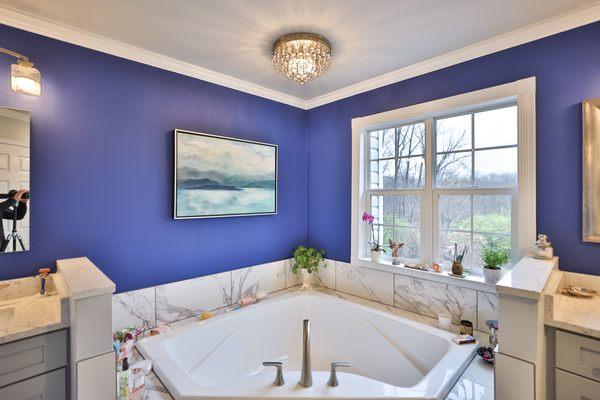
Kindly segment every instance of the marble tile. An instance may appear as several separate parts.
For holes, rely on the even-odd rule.
[[[335,261],[336,268],[335,279],[336,290],[374,301],[387,304],[392,305],[394,296],[393,274],[386,272],[359,267],[343,262]]]
[[[222,273],[216,274],[158,286],[156,288],[156,312],[157,324],[174,322],[186,318],[200,314],[203,311],[211,310],[228,305],[232,303],[232,273],[230,271]]]
[[[445,400],[494,400],[494,391],[493,387],[485,386],[465,378],[461,377],[446,397]]]
[[[250,294],[254,296],[259,289],[269,293],[285,289],[285,262],[284,260],[245,268],[232,271],[232,282],[233,292],[232,299],[234,303],[239,301],[244,296]]]
[[[294,274],[292,271],[292,267],[294,263],[294,259],[289,259],[284,261],[285,263],[285,287],[287,288],[299,285],[303,284],[302,283],[302,277],[299,273]]]
[[[335,289],[335,280],[336,276],[335,269],[335,261],[331,260],[326,260],[316,273],[312,274],[314,284],[318,285],[325,288],[331,289]]]
[[[480,356],[476,356],[464,372],[462,377],[470,380],[484,386],[489,387],[494,387],[494,369],[493,365],[487,364]]]
[[[173,397],[169,393],[157,376],[156,376],[154,372],[150,372],[146,377],[145,386],[145,393],[144,400],[173,400]]]
[[[477,328],[479,331],[488,333],[489,331],[488,327],[485,325],[485,321],[493,319],[498,321],[498,295],[496,294],[478,291],[478,302],[477,306],[478,312],[478,319]]]
[[[137,327],[147,329],[156,326],[155,303],[155,287],[147,288],[118,294],[113,296],[112,301],[112,317],[113,331],[124,328],[133,327]]]
[[[472,321],[475,325],[477,316],[477,291],[452,285],[419,279],[396,274],[394,281],[394,305],[397,307],[436,318],[440,313],[447,313],[451,315],[454,323],[458,323],[462,319],[466,319]]]

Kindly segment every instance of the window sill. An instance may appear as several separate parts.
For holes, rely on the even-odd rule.
[[[391,261],[381,260],[378,262],[374,262],[367,258],[360,257],[357,261],[353,260],[352,264],[367,268],[416,278],[426,280],[468,288],[490,293],[496,293],[496,284],[485,283],[483,276],[475,275],[468,275],[464,278],[460,278],[448,275],[448,271],[443,271],[439,273],[432,271],[426,271],[405,267],[404,264],[398,265],[392,265]]]

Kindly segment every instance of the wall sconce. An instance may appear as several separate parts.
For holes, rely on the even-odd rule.
[[[40,96],[41,92],[41,73],[35,68],[33,63],[29,61],[28,57],[4,48],[0,48],[0,53],[5,53],[18,59],[17,64],[13,64],[11,67],[11,89],[17,93],[36,96]]]

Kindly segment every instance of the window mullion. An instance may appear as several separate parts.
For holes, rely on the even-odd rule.
[[[432,264],[434,259],[434,244],[436,241],[434,238],[435,230],[434,225],[434,219],[435,211],[433,202],[434,168],[434,153],[433,118],[430,118],[425,121],[425,186],[421,198],[421,224],[420,228],[421,240],[421,259],[423,263]]]

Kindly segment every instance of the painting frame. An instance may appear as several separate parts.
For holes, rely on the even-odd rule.
[[[200,219],[227,218],[238,217],[255,216],[278,215],[278,203],[279,173],[278,169],[279,157],[279,149],[277,144],[268,143],[257,141],[219,135],[210,133],[198,132],[182,129],[173,129],[173,220]],[[178,167],[179,156],[178,139],[182,135],[190,135],[236,142],[271,147],[274,151],[274,206],[273,211],[263,212],[237,213],[210,214],[188,215],[178,215]]]

